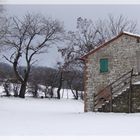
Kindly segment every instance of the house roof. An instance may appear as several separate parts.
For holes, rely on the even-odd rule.
[[[93,54],[99,50],[107,45],[117,39],[123,35],[126,35],[137,38],[140,38],[140,35],[131,33],[129,32],[124,31],[122,32],[113,38],[106,42],[102,44],[96,48],[92,50],[80,58],[81,60],[85,60],[89,55]]]

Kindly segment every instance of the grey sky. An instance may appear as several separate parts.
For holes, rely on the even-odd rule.
[[[129,19],[131,19],[135,21],[137,21],[138,25],[140,25],[140,5],[5,5],[5,9],[6,9],[8,14],[11,15],[21,16],[28,12],[39,13],[59,19],[59,20],[64,22],[65,28],[68,30],[74,30],[76,26],[76,21],[77,17],[84,17],[90,19],[94,20],[93,21],[99,18],[105,18],[109,15],[107,14],[111,14],[115,16],[119,16],[121,14],[125,16]],[[49,51],[50,52],[39,57],[39,60],[38,65],[51,66],[53,67],[55,65],[55,61],[58,60],[60,60],[60,56],[57,55],[57,50],[55,49],[53,49]]]

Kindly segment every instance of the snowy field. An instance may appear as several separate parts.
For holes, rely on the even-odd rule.
[[[16,98],[10,97],[12,98],[1,97],[0,100],[0,136],[37,136],[86,136],[91,135],[98,136],[117,135],[121,136],[126,135],[140,135],[140,113],[134,114],[124,114],[102,113],[83,113],[83,102],[79,100],[78,101],[71,99],[63,99],[59,100],[55,99],[38,99],[28,98],[22,99]]]

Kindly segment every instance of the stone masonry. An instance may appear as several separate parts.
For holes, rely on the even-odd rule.
[[[135,74],[136,73],[138,72],[138,61],[137,54],[139,54],[140,50],[140,36],[135,35],[122,32],[124,33],[122,33],[113,39],[109,41],[101,46],[100,45],[100,49],[95,49],[95,52],[94,49],[92,54],[92,52],[87,55],[86,54],[83,58],[85,59],[85,88],[85,112],[94,111],[94,95],[95,95],[105,87],[122,75],[127,72],[133,68]],[[105,73],[100,73],[100,59],[104,59],[102,58],[106,58],[108,59],[109,71]]]
[[[113,99],[113,103],[112,112],[125,113],[129,113],[129,97],[130,89],[126,89],[128,90],[121,92],[123,93],[119,95]],[[132,113],[140,112],[140,84],[138,84],[134,85],[136,84],[132,85],[132,96],[131,101],[132,99],[132,106],[131,104],[132,108]],[[110,106],[109,102],[105,104],[102,106],[103,107],[98,110],[101,112],[110,112]]]

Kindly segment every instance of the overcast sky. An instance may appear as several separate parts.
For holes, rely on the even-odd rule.
[[[11,15],[22,16],[26,13],[29,12],[37,13],[41,13],[45,15],[50,16],[54,18],[58,19],[63,22],[64,22],[64,25],[67,30],[74,30],[76,26],[76,19],[79,17],[83,17],[94,20],[100,18],[102,19],[107,17],[109,13],[115,16],[119,16],[121,14],[125,16],[129,19],[131,19],[135,21],[140,25],[140,5],[97,5],[93,4],[95,5],[49,5],[45,4],[47,5],[5,5],[5,9],[7,10],[7,14]],[[38,65],[48,66],[52,67],[56,64],[56,60],[62,60],[59,58],[61,57],[57,55],[57,50],[55,49],[53,49],[49,51],[49,53],[42,55],[39,59]]]

